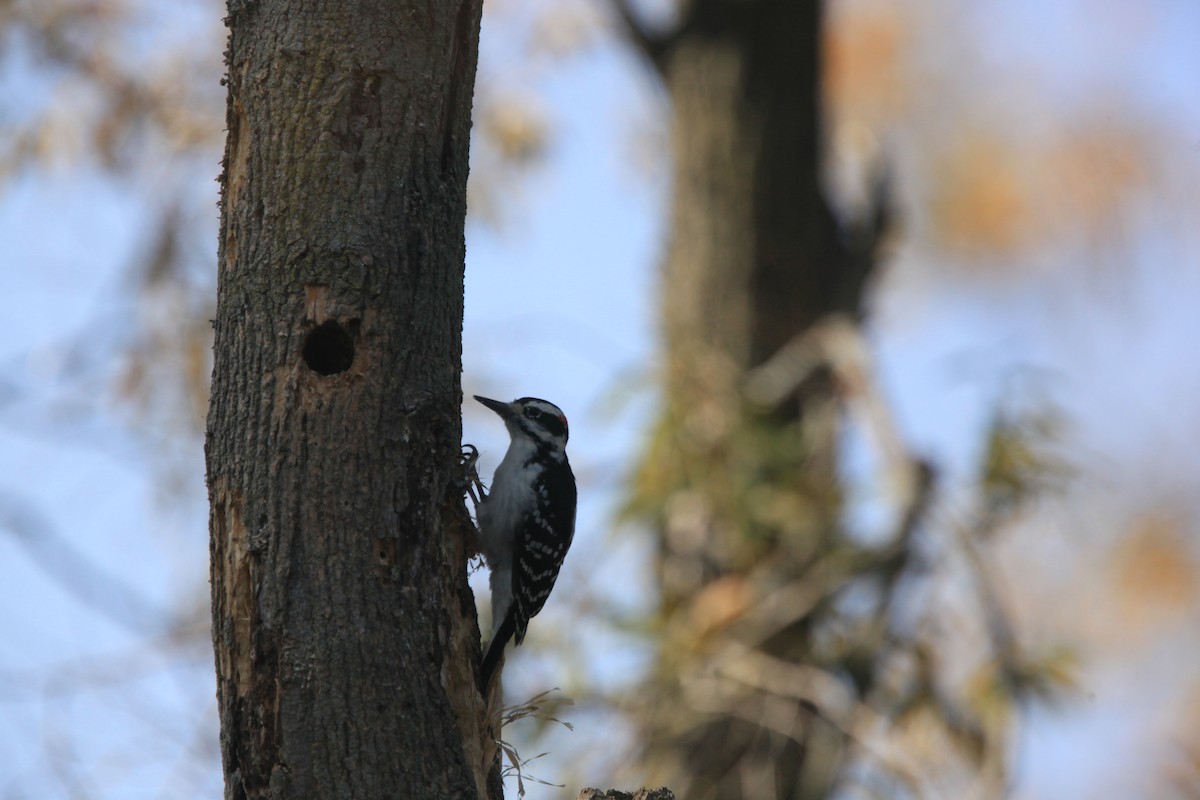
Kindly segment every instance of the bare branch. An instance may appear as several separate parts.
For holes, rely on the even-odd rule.
[[[858,701],[845,682],[827,671],[807,665],[786,662],[758,651],[744,650],[739,653],[727,652],[730,657],[714,667],[711,677],[692,681],[690,695],[697,709],[742,716],[748,711],[746,689],[771,695],[773,704],[786,698],[795,701],[794,715],[806,711],[817,716],[832,726],[895,776],[915,790],[921,784],[919,767],[887,734],[891,727],[888,720],[865,703]],[[752,714],[744,718],[759,725],[767,725],[785,736],[795,736],[795,732],[771,724],[772,714]]]

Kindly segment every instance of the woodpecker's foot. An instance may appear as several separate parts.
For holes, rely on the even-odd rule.
[[[477,464],[479,457],[479,451],[473,444],[463,444],[459,464],[461,471],[460,479],[464,491],[471,499],[476,509],[488,495],[477,470]]]

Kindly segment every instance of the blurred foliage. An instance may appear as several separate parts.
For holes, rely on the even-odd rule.
[[[0,25],[6,40],[5,80],[21,87],[6,103],[4,147],[0,154],[3,175],[40,166],[66,166],[81,159],[115,173],[147,173],[150,159],[170,159],[172,168],[189,155],[211,156],[219,142],[223,91],[214,82],[194,79],[201,74],[211,76],[220,41],[217,18],[199,16],[201,33],[168,30],[153,4],[131,0],[11,0],[0,9]],[[213,11],[217,4],[198,0],[178,7],[181,14]]]
[[[14,526],[10,512],[4,525],[48,579],[91,611],[119,624],[134,644],[114,652],[111,638],[97,634],[62,656],[51,618],[40,668],[28,675],[4,669],[0,682],[19,687],[11,703],[37,702],[43,729],[26,732],[30,741],[44,740],[42,758],[31,775],[11,770],[4,791],[84,797],[124,791],[144,780],[171,780],[178,796],[209,795],[220,781],[211,685],[211,652],[204,574],[193,565],[191,544],[170,539],[170,532],[204,497],[198,455],[211,369],[211,318],[215,300],[216,173],[222,138],[224,91],[220,84],[221,4],[208,0],[161,4],[139,0],[12,0],[0,4],[0,184],[8,201],[35,185],[65,185],[71,194],[99,204],[117,197],[136,219],[123,254],[109,251],[123,237],[115,232],[76,266],[81,276],[117,264],[116,279],[105,279],[87,317],[72,330],[54,316],[46,319],[28,372],[14,371],[3,412],[9,424],[59,447],[108,453],[130,475],[145,470],[161,504],[135,549],[110,557],[140,521],[130,508],[126,530],[113,532],[105,559],[75,531],[57,531],[46,518],[35,530]],[[78,237],[70,214],[50,206],[40,209],[39,231]],[[166,574],[186,575],[169,603],[156,597]],[[3,503],[10,511],[29,501],[15,493]],[[111,220],[112,209],[102,208],[93,216]],[[22,266],[33,273],[44,266],[36,261]],[[30,598],[40,610],[47,598]],[[107,720],[99,733],[93,719]]]
[[[601,28],[595,4],[589,0],[490,0],[484,5],[479,70],[474,103],[468,200],[470,218],[500,231],[518,215],[523,187],[549,160],[557,138],[562,135],[552,110],[539,90],[550,77],[564,69],[570,60],[588,52]]]
[[[863,539],[845,528],[845,500],[822,468],[810,462],[813,437],[805,426],[827,424],[818,417],[785,422],[748,404],[723,439],[693,436],[664,417],[632,486],[626,515],[663,532],[663,597],[657,633],[660,658],[639,707],[651,770],[682,797],[820,796],[856,788],[873,796],[920,797],[972,792],[972,796],[999,797],[1007,786],[1016,713],[1025,703],[1050,701],[1071,685],[1075,661],[1061,648],[1033,658],[1018,641],[981,549],[1022,508],[1057,490],[1069,470],[1051,455],[1058,433],[1054,415],[997,409],[982,461],[975,508],[962,517],[937,498],[934,468],[910,455],[880,461],[879,486],[905,487],[885,501],[893,508],[890,534]],[[840,373],[848,362],[825,363],[840,394],[841,423],[874,430],[877,443],[894,438],[870,372]],[[749,790],[744,783],[776,760],[777,787]],[[930,593],[929,585],[954,579],[962,577],[948,597]],[[662,761],[662,749],[679,751],[681,762]],[[773,794],[796,779],[798,795]],[[861,336],[839,326],[838,336]]]
[[[74,353],[73,370],[104,374],[112,391],[78,399],[92,404],[107,399],[128,410],[131,431],[146,435],[161,454],[170,492],[194,483],[191,451],[201,428],[207,402],[215,273],[211,242],[215,232],[215,185],[210,183],[221,144],[224,91],[216,81],[222,32],[214,1],[200,0],[176,5],[168,16],[156,4],[131,0],[14,0],[0,8],[0,27],[6,44],[2,78],[11,88],[3,107],[0,146],[0,178],[13,181],[41,172],[51,180],[67,171],[113,184],[132,199],[145,218],[118,294],[109,302],[125,310],[121,325],[100,319],[57,348]],[[98,404],[86,413],[103,415],[112,409]]]
[[[680,418],[664,415],[649,443],[650,454],[641,463],[622,517],[650,523],[664,532],[676,554],[693,552],[701,559],[718,553],[722,564],[734,570],[748,569],[781,546],[806,561],[819,547],[823,524],[811,511],[838,507],[837,490],[825,481],[804,481],[811,446],[806,443],[801,421],[780,424],[746,409],[738,418],[740,424],[720,440],[677,423]],[[715,564],[696,563],[694,577],[676,579],[695,589],[714,576]],[[717,521],[728,530],[714,530],[707,527]],[[722,546],[732,549],[720,553]]]
[[[932,202],[933,228],[939,246],[949,251],[994,258],[1034,251],[1052,241],[1076,234],[1092,241],[1104,241],[1119,233],[1130,208],[1130,200],[1146,189],[1150,169],[1146,159],[1154,147],[1153,135],[1101,120],[1076,130],[1064,130],[1030,150],[987,130],[969,131],[956,146],[940,154],[933,167],[940,179]]]
[[[1111,580],[1119,614],[1113,622],[1122,629],[1133,630],[1151,629],[1170,619],[1186,620],[1200,597],[1200,560],[1184,520],[1163,510],[1153,510],[1131,521],[1129,532],[1117,545],[1111,555]]]
[[[1045,410],[1022,414],[1015,414],[999,408],[989,428],[982,463],[981,490],[989,525],[995,524],[1044,493],[1062,491],[1071,473],[1070,467],[1053,448],[1061,440],[1063,423],[1059,417]]]

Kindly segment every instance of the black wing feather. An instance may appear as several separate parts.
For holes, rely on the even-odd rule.
[[[575,480],[566,459],[560,463],[547,468],[536,479],[534,487],[540,498],[552,498],[554,502],[539,502],[523,521],[521,530],[517,537],[517,547],[512,575],[513,587],[512,618],[516,645],[522,643],[530,619],[542,609],[556,581],[563,558],[573,539],[577,500]]]

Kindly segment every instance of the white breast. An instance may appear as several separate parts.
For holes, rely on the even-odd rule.
[[[534,504],[533,480],[538,468],[529,461],[535,450],[534,445],[523,439],[516,439],[510,446],[504,458],[496,470],[491,488],[487,498],[479,509],[479,522],[482,547],[490,568],[494,570],[511,566],[511,559],[515,544],[516,527],[521,518]]]
[[[511,604],[511,587],[513,559],[518,523],[534,504],[533,478],[539,468],[529,461],[536,451],[534,445],[522,437],[513,441],[495,473],[490,491],[478,511],[481,548],[491,573],[493,624],[497,627]]]

